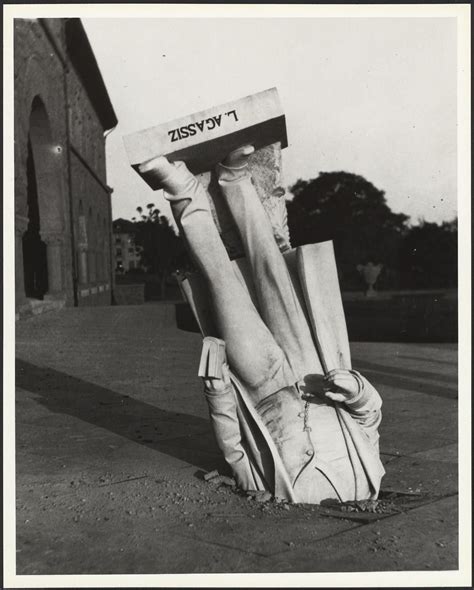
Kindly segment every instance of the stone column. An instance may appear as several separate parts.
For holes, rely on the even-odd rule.
[[[62,255],[64,240],[64,235],[61,233],[52,233],[48,232],[41,236],[47,247],[48,280],[48,294],[53,295],[63,292],[63,255]]]
[[[26,299],[24,281],[23,250],[22,238],[28,226],[28,218],[16,214],[15,219],[15,297],[17,305],[23,303]]]

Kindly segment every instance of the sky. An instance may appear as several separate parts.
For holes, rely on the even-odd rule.
[[[276,86],[286,117],[289,145],[283,152],[283,171],[286,185],[290,186],[298,179],[316,178],[319,172],[344,171],[362,175],[384,192],[391,210],[409,215],[411,222],[451,220],[456,214],[457,178],[456,139],[456,21],[452,18],[413,18],[86,18],[82,19],[119,121],[106,140],[108,181],[114,190],[112,197],[113,216],[131,219],[136,213],[136,207],[152,202],[169,216],[169,208],[160,191],[154,193],[129,165],[122,141],[124,135]]]

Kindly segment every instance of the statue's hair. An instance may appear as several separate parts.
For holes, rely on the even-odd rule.
[[[290,249],[290,242],[285,197],[286,191],[283,185],[281,171],[282,163],[280,142],[255,151],[249,158],[249,170],[257,193],[264,207],[274,231],[276,241],[282,250]],[[238,232],[227,208],[220,194],[220,190],[215,173],[206,173],[199,176],[200,181],[207,189],[213,216],[229,255],[233,259],[243,256],[243,250]]]

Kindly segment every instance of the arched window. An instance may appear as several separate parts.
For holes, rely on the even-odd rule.
[[[95,248],[96,250],[95,229],[93,219],[92,207],[89,207],[87,219],[88,233],[88,250],[87,248],[88,255],[89,277],[89,283],[95,283],[97,279],[96,270],[96,263]]]
[[[28,226],[22,241],[24,273],[25,296],[42,299],[46,293],[60,293],[63,288],[63,241],[64,220],[62,216],[63,210],[63,195],[61,189],[61,166],[60,161],[61,147],[54,142],[49,117],[42,99],[38,95],[32,100],[29,124],[26,160]]]
[[[62,148],[53,137],[52,128],[46,107],[38,94],[32,101],[29,123],[27,164],[26,169],[27,181],[29,228],[24,235],[24,248],[25,294],[42,299],[45,293],[52,294],[62,293],[64,288],[63,274],[64,256],[64,194],[61,181],[63,163],[62,158]]]
[[[103,240],[102,229],[100,221],[100,216],[97,212],[96,221],[96,252],[95,250],[96,258],[96,267],[97,281],[103,281],[103,266],[102,262]]]
[[[80,200],[78,210],[77,246],[78,252],[78,258],[79,280],[80,284],[86,285],[89,279],[88,274],[88,261],[87,252],[88,246],[87,223],[82,200]]]
[[[34,158],[31,141],[29,137],[26,169],[27,175],[27,193],[28,225],[22,239],[24,278],[25,296],[42,300],[48,289],[48,273],[46,244],[41,240],[40,231],[40,214],[36,173]]]

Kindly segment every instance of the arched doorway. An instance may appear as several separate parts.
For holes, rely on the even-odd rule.
[[[27,176],[27,201],[28,223],[27,229],[22,238],[25,296],[31,298],[42,299],[48,290],[48,274],[46,244],[41,240],[40,229],[40,216],[35,166],[30,137],[29,139],[26,168]]]
[[[39,299],[43,299],[46,294],[55,294],[63,292],[63,257],[64,229],[60,174],[61,147],[54,143],[48,116],[42,100],[37,95],[33,100],[30,114],[26,165],[27,187],[27,228],[22,238],[24,282],[26,297]]]

